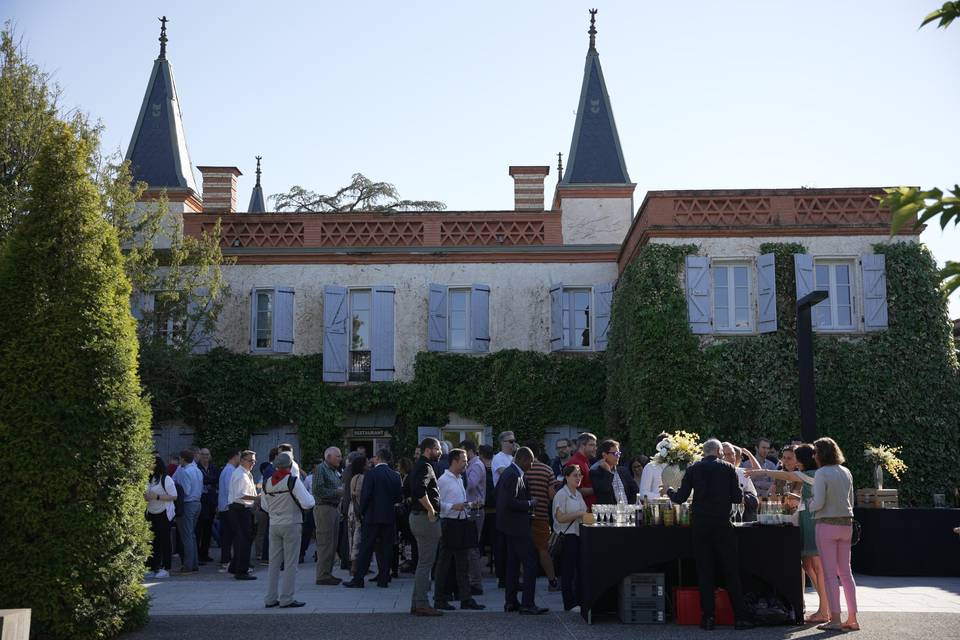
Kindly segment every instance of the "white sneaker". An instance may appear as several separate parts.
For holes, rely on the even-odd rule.
[[[149,571],[145,573],[144,577],[145,581],[147,579],[151,579],[157,577],[155,573]]]
[[[227,573],[228,571],[228,564],[222,564],[218,570],[218,573]]]
[[[169,573],[169,572],[163,569],[159,570],[161,571],[156,572],[153,577],[157,579],[168,578],[170,574]]]

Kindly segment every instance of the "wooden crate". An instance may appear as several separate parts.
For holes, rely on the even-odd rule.
[[[898,491],[895,489],[884,489],[880,490],[870,488],[866,489],[859,489],[856,493],[856,506],[864,508],[898,508]]]

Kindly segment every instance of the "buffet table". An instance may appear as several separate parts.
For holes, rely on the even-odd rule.
[[[580,590],[581,616],[591,623],[593,609],[608,591],[616,588],[624,578],[633,573],[665,572],[663,565],[675,565],[678,560],[691,560],[694,556],[691,528],[654,526],[625,527],[581,526],[580,531]],[[801,541],[799,527],[737,527],[739,556],[744,592],[759,583],[770,586],[792,604],[798,624],[803,622],[803,597],[801,573]],[[686,585],[696,585],[696,574],[689,570],[680,577]],[[718,587],[722,587],[722,572],[717,571]]]
[[[855,517],[861,526],[861,539],[852,549],[851,565],[855,572],[869,575],[888,576],[960,576],[960,536],[952,532],[954,528],[960,525],[960,509],[906,508],[898,509],[855,508]]]

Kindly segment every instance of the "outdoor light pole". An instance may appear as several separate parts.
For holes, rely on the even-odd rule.
[[[815,290],[797,301],[797,344],[800,396],[801,432],[804,442],[812,443],[817,437],[815,405],[815,392],[811,308],[828,297],[828,292],[823,290]]]

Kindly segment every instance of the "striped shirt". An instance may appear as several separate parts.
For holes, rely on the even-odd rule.
[[[534,512],[534,519],[547,521],[550,507],[549,486],[554,480],[553,473],[551,467],[538,461],[534,461],[531,467],[524,475],[524,481],[529,491],[531,498],[536,499],[536,504]]]

